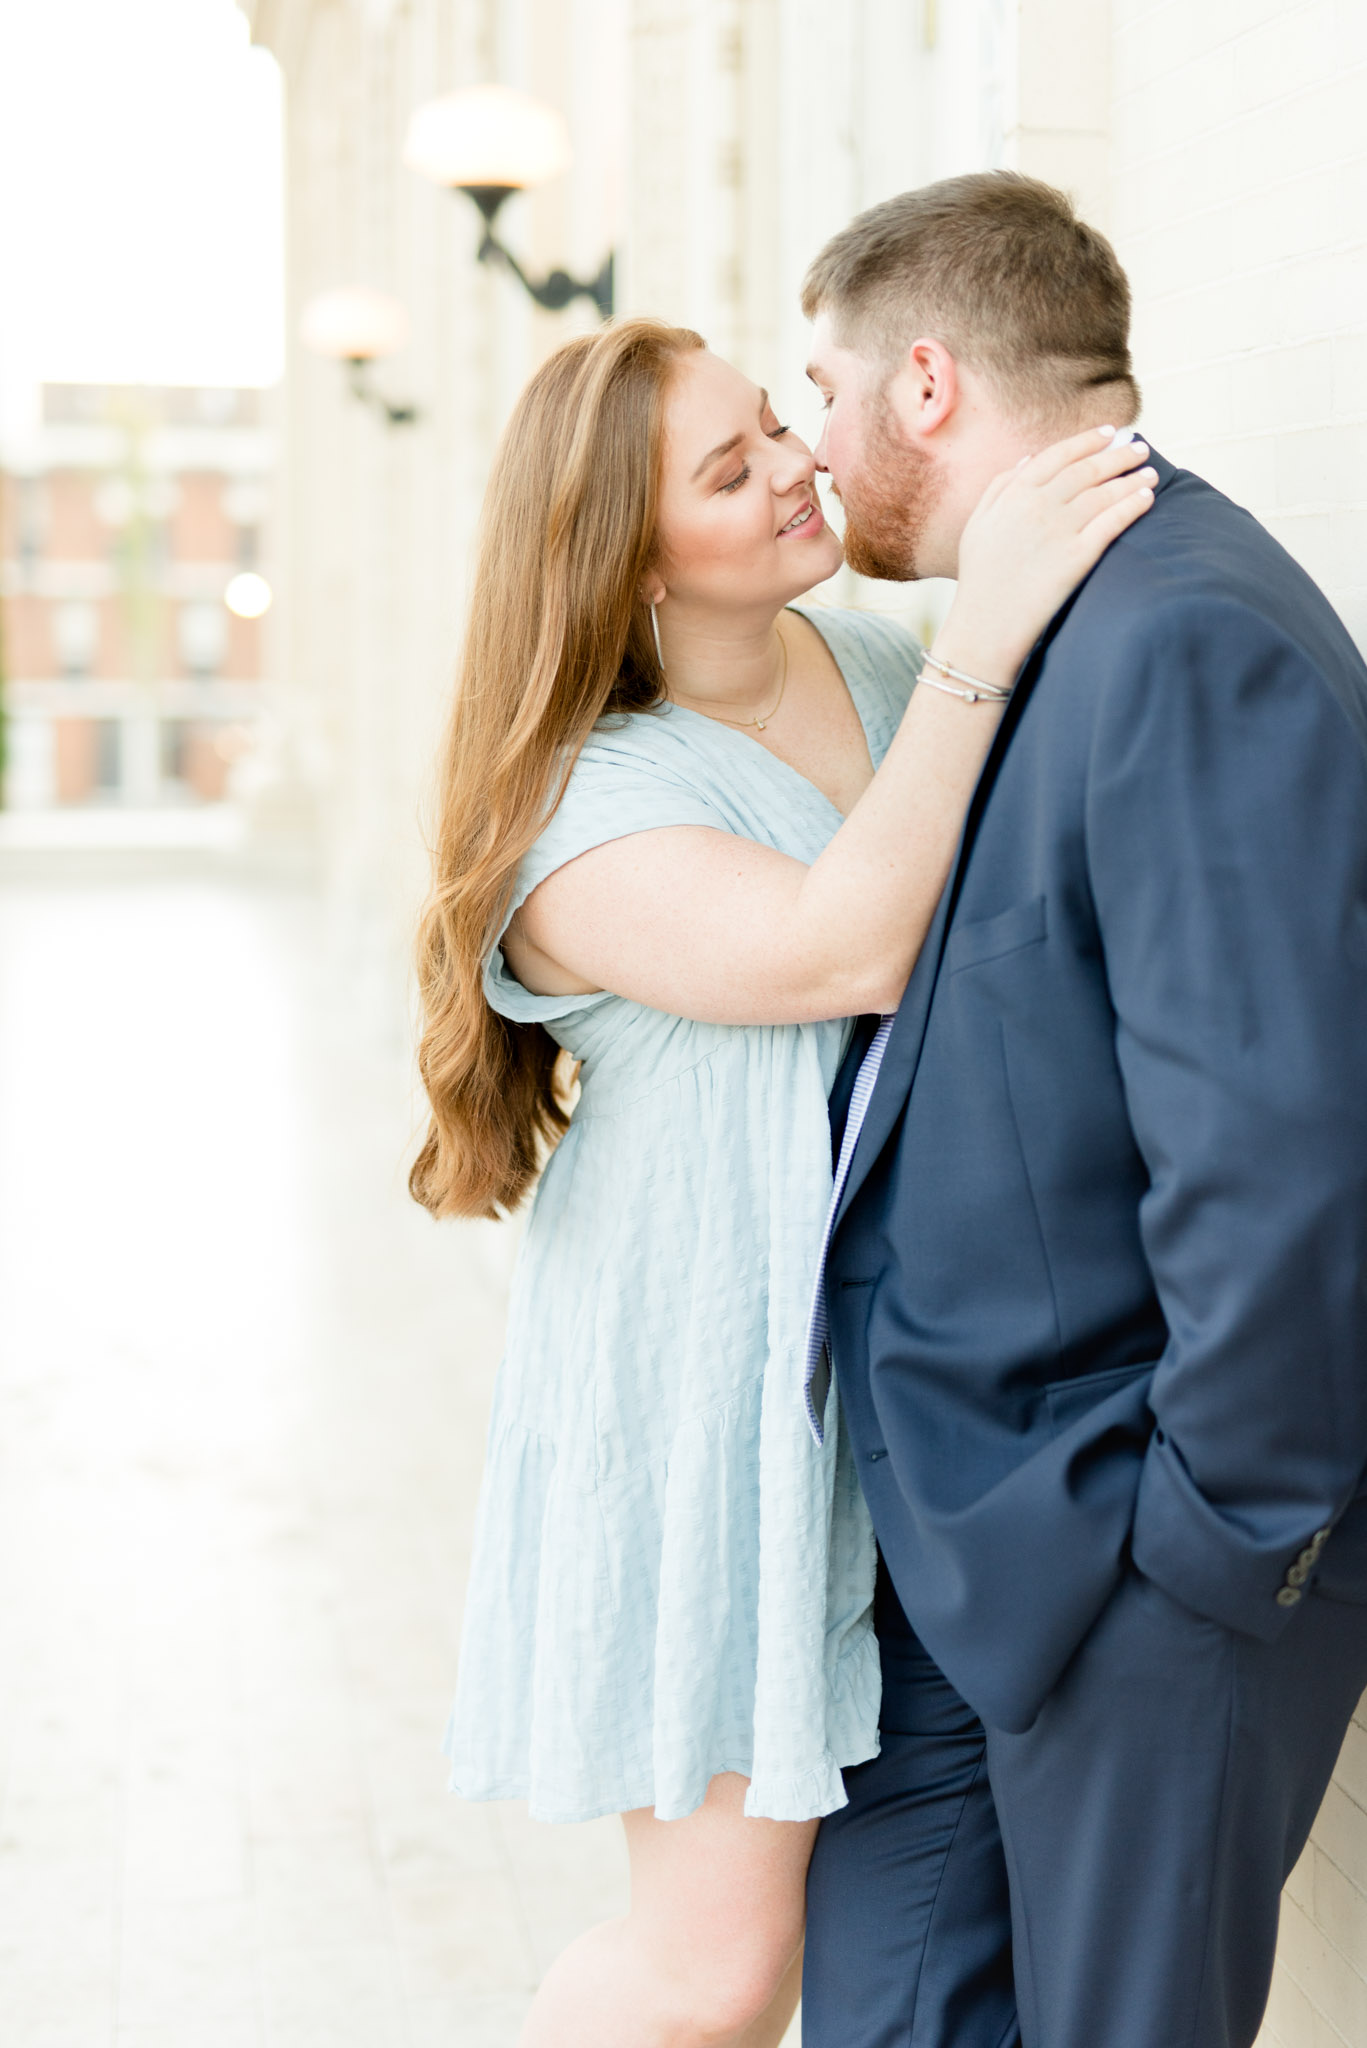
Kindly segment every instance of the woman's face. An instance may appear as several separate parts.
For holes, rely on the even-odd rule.
[[[843,558],[840,543],[826,524],[816,493],[814,456],[804,443],[777,419],[765,393],[719,357],[701,349],[681,357],[667,398],[663,465],[659,503],[660,582],[666,600],[688,609],[751,609],[772,603],[776,609],[834,573]]]

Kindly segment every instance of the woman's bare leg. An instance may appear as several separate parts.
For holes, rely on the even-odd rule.
[[[682,1821],[659,1822],[648,1809],[623,1815],[631,1866],[631,1902],[627,1915],[590,1930],[557,1959],[536,1996],[518,2048],[777,2048],[792,2017],[799,1993],[805,1878],[817,1824],[746,1819],[742,1811],[748,1781],[733,1773],[713,1778],[702,1807]]]
[[[785,2037],[799,2003],[801,1991],[803,1954],[800,1947],[769,2008],[743,2033],[735,2037],[734,2048],[779,2048]]]

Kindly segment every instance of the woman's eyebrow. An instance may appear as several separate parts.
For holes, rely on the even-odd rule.
[[[737,433],[708,452],[699,463],[692,474],[690,481],[696,481],[712,463],[731,451],[741,443],[744,438],[743,433]],[[761,420],[769,402],[768,390],[760,389],[759,416]]]
[[[743,434],[737,433],[708,452],[699,463],[692,474],[691,481],[698,479],[711,464],[738,446],[744,438]]]

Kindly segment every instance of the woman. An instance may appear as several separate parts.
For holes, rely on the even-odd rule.
[[[818,1817],[843,1802],[840,1770],[876,1753],[880,1670],[871,1621],[875,1552],[833,1391],[820,1450],[806,1427],[801,1391],[804,1329],[831,1182],[826,1100],[854,1014],[895,1007],[930,921],[1002,703],[933,668],[912,699],[920,650],[887,621],[790,604],[841,562],[816,500],[813,456],[774,416],[765,396],[687,331],[633,320],[570,343],[535,374],[496,459],[443,775],[435,886],[422,932],[423,1074],[434,1112],[412,1190],[435,1213],[488,1214],[517,1205],[553,1143],[519,1261],[489,1444],[449,1752],[454,1788],[468,1797],[524,1797],[550,1821],[622,1813],[632,1868],[631,1912],[576,1942],[546,1977],[527,2024],[523,2048],[657,2048],[780,2041],[796,2002],[806,1866]],[[1107,429],[1051,450],[991,487],[965,535],[959,591],[931,656],[1003,694],[1048,616],[1151,498],[1141,448],[1111,449]],[[563,1090],[575,1061],[581,1089],[570,1120]]]

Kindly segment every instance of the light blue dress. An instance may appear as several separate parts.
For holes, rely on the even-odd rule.
[[[783,1820],[811,1819],[845,1803],[839,1770],[877,1754],[880,1674],[872,1623],[875,1545],[834,1390],[822,1449],[807,1430],[802,1393],[805,1326],[832,1179],[826,1102],[850,1030],[844,1022],[742,1028],[688,1021],[610,994],[539,998],[522,988],[495,947],[486,968],[487,999],[507,1017],[540,1022],[582,1065],[579,1103],[538,1187],[513,1281],[506,1349],[495,1392],[454,1706],[446,1737],[453,1789],[467,1798],[526,1798],[534,1818],[566,1822],[648,1806],[663,1820],[691,1813],[718,1771],[748,1775],[747,1813]],[[602,722],[583,749],[560,806],[522,864],[509,915],[549,873],[595,845],[654,827],[698,824],[766,843],[810,865],[842,822],[826,796],[742,731],[675,705]],[[871,615],[817,608],[808,615],[842,669],[877,765],[898,726],[914,680],[916,648],[901,628]]]

